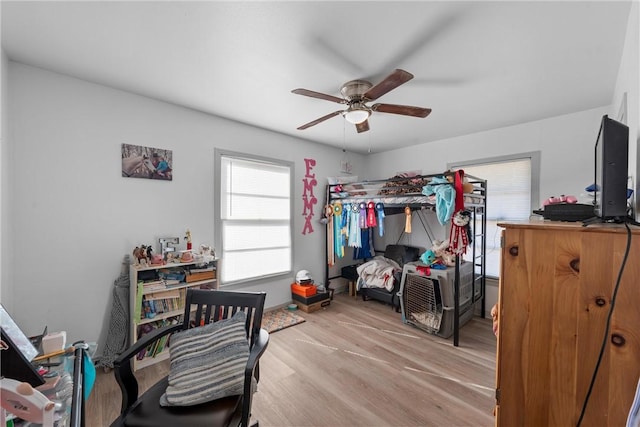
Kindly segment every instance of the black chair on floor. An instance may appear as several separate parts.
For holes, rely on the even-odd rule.
[[[145,335],[114,361],[114,373],[122,394],[121,413],[111,426],[159,427],[164,426],[238,426],[247,427],[249,424],[253,391],[259,379],[259,360],[268,345],[269,333],[261,327],[266,292],[236,292],[212,290],[188,289],[186,296],[185,313],[182,324],[159,328]],[[154,342],[171,333],[175,333],[170,339],[171,363],[170,374],[139,396],[138,382],[132,370],[131,359]],[[214,384],[229,383],[216,373],[208,371],[192,374],[193,367],[206,369],[219,363],[232,363],[239,360],[240,369],[235,371],[238,394],[200,403],[184,402],[179,399],[189,399],[202,394],[202,390],[190,391],[200,387],[210,387]],[[230,346],[228,336],[221,337],[223,333],[235,335],[235,344]],[[171,402],[174,406],[161,406],[160,400],[165,398],[165,404],[170,398],[176,400]],[[206,390],[209,396],[222,395],[219,391]],[[179,360],[181,353],[187,360],[180,365]],[[242,355],[235,359],[234,353],[238,348]],[[207,352],[209,359],[197,359]],[[213,375],[209,380],[201,381],[207,375]],[[177,390],[179,381],[184,388]],[[252,426],[258,426],[257,420]]]
[[[394,274],[394,287],[390,292],[385,288],[369,288],[363,285],[360,289],[363,301],[374,299],[391,305],[396,312],[400,312],[400,298],[398,294],[400,289],[403,265],[409,262],[417,261],[424,250],[420,248],[404,245],[390,244],[385,248],[384,257],[395,261],[399,266],[401,270]]]

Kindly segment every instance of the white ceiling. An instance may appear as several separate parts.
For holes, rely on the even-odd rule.
[[[356,152],[377,152],[502,127],[611,104],[631,2],[480,1],[346,2],[309,1],[291,2],[147,1],[119,2],[75,1],[15,2],[2,0],[2,46],[9,59],[184,106],[259,127]],[[369,120],[371,130],[360,134],[339,115],[304,131],[295,128],[344,107],[337,103],[291,94],[291,89],[302,88],[337,96],[343,82],[364,77],[376,84],[397,67],[413,73],[415,78],[378,99],[377,102],[433,108],[431,115],[423,119],[376,112]]]

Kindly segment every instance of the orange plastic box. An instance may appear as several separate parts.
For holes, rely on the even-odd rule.
[[[295,283],[294,283],[292,284],[291,285],[291,292],[304,297],[314,296],[317,292],[317,288],[316,285],[299,285]]]

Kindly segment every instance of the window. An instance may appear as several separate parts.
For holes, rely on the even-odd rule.
[[[539,203],[539,178],[540,152],[534,152],[462,163],[455,163],[448,166],[452,169],[463,169],[466,174],[487,180],[487,205],[486,210],[487,226],[485,267],[486,265],[486,276],[499,277],[501,249],[500,245],[501,235],[501,230],[496,224],[501,221],[526,220],[530,217],[533,207]],[[480,242],[473,242],[479,245]]]
[[[216,169],[219,173],[216,188],[219,205],[215,211],[216,237],[216,246],[221,248],[221,281],[223,286],[243,281],[282,274],[290,274],[292,263],[292,218],[291,209],[292,175],[293,167],[291,163],[216,150]]]

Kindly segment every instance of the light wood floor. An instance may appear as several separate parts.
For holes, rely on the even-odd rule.
[[[276,426],[490,426],[494,424],[495,340],[489,320],[474,318],[460,330],[460,346],[453,348],[452,339],[443,339],[401,322],[401,315],[386,305],[373,301],[364,301],[337,293],[329,308],[309,314],[298,312],[307,322],[271,334],[269,347],[261,360],[261,379],[253,404],[253,416],[263,427]],[[92,395],[86,405],[87,425],[91,427],[108,426],[116,416],[120,403],[120,393],[112,374],[99,371]],[[145,389],[168,372],[168,361],[139,371],[141,388]]]

